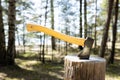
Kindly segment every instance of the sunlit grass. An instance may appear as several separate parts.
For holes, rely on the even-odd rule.
[[[119,76],[111,75],[106,75],[106,76],[105,80],[120,80],[120,77]]]
[[[29,70],[33,70],[33,67],[31,66],[35,65],[39,65],[41,63],[39,61],[33,60],[26,60],[16,59],[16,62],[21,68]]]

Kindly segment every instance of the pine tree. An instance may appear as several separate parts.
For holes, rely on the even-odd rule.
[[[50,3],[51,9],[51,27],[54,31],[54,3],[53,5],[54,1],[55,0],[52,0],[50,1],[51,5]],[[56,48],[55,42],[55,38],[53,37],[51,37],[52,47],[53,50],[57,49]]]
[[[112,39],[112,49],[109,60],[110,61],[108,62],[113,64],[114,63],[115,49],[116,38],[117,32],[117,26],[118,14],[119,6],[118,8],[119,2],[119,0],[116,0],[115,3],[115,7],[114,11],[115,15],[114,13],[114,20],[113,18],[114,22],[112,26],[112,33],[113,31],[112,36],[113,36]]]
[[[8,3],[9,3],[8,12],[8,18],[9,32],[8,41],[7,54],[7,64],[10,65],[14,65],[15,63],[14,59],[15,61],[15,57],[14,57],[16,53],[15,48],[15,28],[16,14],[15,16],[16,10],[15,11],[16,6],[15,5],[16,1],[14,0],[9,0]]]
[[[5,37],[4,28],[2,15],[2,11],[1,0],[0,1],[0,65],[5,65],[6,63],[6,58],[5,60],[6,55],[5,42]]]
[[[111,16],[113,5],[114,0],[108,0],[108,6],[109,4],[108,9],[107,20],[104,28],[104,32],[103,35],[100,49],[99,54],[100,57],[104,57],[106,44],[107,41],[109,28],[110,24]]]

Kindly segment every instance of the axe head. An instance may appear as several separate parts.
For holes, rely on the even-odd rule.
[[[90,52],[94,41],[95,40],[89,37],[87,37],[84,43],[84,46],[83,51],[82,49],[78,55],[79,58],[82,59],[89,59],[90,55]]]

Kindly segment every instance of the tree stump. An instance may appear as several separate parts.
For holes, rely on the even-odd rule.
[[[90,56],[89,60],[87,60],[79,59],[79,57],[71,55],[69,55],[65,57],[64,67],[65,71],[64,80],[105,80],[106,63],[106,60],[103,58],[102,58],[95,56]]]

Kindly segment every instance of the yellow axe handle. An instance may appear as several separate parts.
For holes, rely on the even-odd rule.
[[[82,46],[84,46],[85,39],[83,38],[79,38],[71,36],[66,35],[58,32],[46,27],[40,25],[34,24],[27,24],[27,30],[30,31],[34,31],[45,32],[43,33],[47,34],[51,36],[55,36],[54,37],[65,41],[70,43]]]

